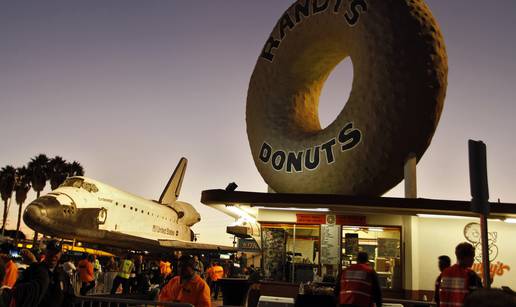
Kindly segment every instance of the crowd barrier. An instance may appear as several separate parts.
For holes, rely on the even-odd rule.
[[[117,272],[100,272],[96,280],[96,284],[94,288],[87,293],[89,294],[109,294],[112,286],[113,281],[116,276]],[[73,287],[76,294],[78,294],[81,287],[81,282],[78,273],[71,275],[71,282]]]
[[[75,301],[72,307],[119,307],[132,306],[145,307],[149,306],[156,307],[160,306],[167,307],[194,307],[193,305],[184,303],[162,302],[142,300],[128,299],[107,297],[95,296],[77,296]]]
[[[437,306],[435,302],[423,301],[412,300],[398,299],[385,298],[384,297],[382,306],[391,307],[396,307],[400,306],[407,307],[432,307]]]

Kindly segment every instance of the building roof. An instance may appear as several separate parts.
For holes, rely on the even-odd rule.
[[[206,205],[247,205],[253,207],[284,208],[294,207],[303,209],[326,208],[335,213],[356,213],[414,215],[419,214],[434,214],[468,216],[475,216],[479,215],[470,210],[470,201],[412,198],[378,197],[370,196],[356,196],[321,194],[264,193],[258,192],[228,191],[220,189],[202,191],[201,202]],[[490,218],[498,218],[503,219],[516,217],[516,204],[510,203],[490,202]]]

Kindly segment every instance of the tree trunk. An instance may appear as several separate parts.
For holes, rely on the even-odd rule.
[[[6,199],[4,202],[4,203],[3,221],[2,222],[2,236],[4,236],[6,223],[8,210],[8,202]]]
[[[18,216],[17,221],[16,232],[15,239],[14,244],[15,242],[15,246],[17,246],[19,236],[21,221],[22,208],[23,204],[22,202],[21,204],[19,204]]]
[[[38,232],[36,231],[35,231],[33,239],[33,248],[36,248],[36,245],[38,236]],[[37,200],[40,196],[40,192],[42,191],[37,191],[37,198],[36,198]]]

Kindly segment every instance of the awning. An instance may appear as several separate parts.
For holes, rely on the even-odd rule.
[[[354,213],[369,214],[395,214],[402,215],[433,214],[467,216],[477,216],[477,214],[470,211],[470,201],[464,201],[417,198],[413,199],[407,198],[383,197],[337,195],[319,194],[262,193],[256,192],[230,191],[217,189],[202,191],[201,202],[206,205],[247,205],[251,207],[282,208],[294,207],[306,209],[325,208],[336,214]],[[516,217],[516,203],[491,203],[491,212],[489,218],[496,218],[503,219]]]

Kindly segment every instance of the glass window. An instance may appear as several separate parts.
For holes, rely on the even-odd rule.
[[[61,187],[74,187],[79,188],[81,187],[84,180],[80,178],[67,178],[61,185]]]
[[[372,266],[378,273],[380,284],[383,288],[396,289],[401,289],[402,285],[401,280],[401,229],[400,227],[342,226],[342,269],[356,262],[356,257],[358,252],[367,252],[369,256],[369,261]]]
[[[67,187],[82,188],[89,192],[98,192],[98,189],[95,184],[86,182],[81,178],[77,178],[71,177],[73,178],[68,178],[59,186],[63,187]]]
[[[265,274],[265,277],[270,280],[293,282],[297,283],[300,282],[313,281],[314,277],[314,272],[317,271],[319,263],[319,243],[320,229],[319,225],[268,224],[262,224],[263,261]]]

